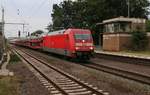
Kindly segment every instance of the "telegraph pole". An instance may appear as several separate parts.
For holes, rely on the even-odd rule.
[[[3,53],[4,53],[6,48],[5,44],[5,40],[4,29],[5,22],[4,17],[4,8],[2,6],[2,39],[3,49]]]
[[[130,0],[127,0],[128,10],[128,18],[130,18]]]

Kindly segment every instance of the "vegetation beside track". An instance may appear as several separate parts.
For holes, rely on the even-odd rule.
[[[20,95],[20,89],[21,81],[20,83],[21,79],[19,77],[13,76],[0,76],[0,95]],[[11,58],[9,62],[10,64],[15,63],[19,63],[17,62],[22,61],[20,59],[16,54],[12,53],[11,54],[10,56]]]
[[[140,51],[135,51],[129,50],[126,50],[118,52],[108,51],[103,51],[103,52],[115,54],[120,54],[129,55],[142,56],[150,56],[150,50]],[[102,51],[103,50],[95,49],[98,51]]]
[[[20,86],[19,79],[16,77],[4,77],[0,76],[0,95],[20,95],[19,92],[20,94],[19,89],[19,84]]]
[[[124,51],[120,52],[123,53],[133,55],[146,56],[150,56],[150,50],[140,51],[132,51],[126,50],[128,51]]]
[[[21,79],[18,77],[14,76],[10,76],[4,77],[6,76],[0,76],[0,95],[20,95],[20,91],[19,91],[21,83]],[[12,64],[17,63],[21,61],[20,59],[16,54],[12,53],[11,54],[10,56],[11,58],[9,62],[9,64]]]
[[[11,53],[10,58],[11,56],[10,63],[16,63],[22,60],[16,55],[17,54]]]
[[[135,31],[132,33],[131,44],[131,50],[136,51],[143,51],[147,49],[148,47],[149,40],[148,39],[147,33],[142,31]]]

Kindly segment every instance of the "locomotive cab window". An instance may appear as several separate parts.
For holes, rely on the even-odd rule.
[[[76,34],[74,35],[76,40],[82,40],[85,39],[83,40],[91,39],[91,35],[89,34]]]

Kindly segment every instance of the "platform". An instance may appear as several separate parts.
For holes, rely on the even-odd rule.
[[[141,54],[137,54],[124,52],[115,52],[105,51],[99,50],[95,50],[95,53],[105,54],[109,55],[120,56],[127,57],[136,58],[145,59],[149,59],[150,61],[150,55]]]

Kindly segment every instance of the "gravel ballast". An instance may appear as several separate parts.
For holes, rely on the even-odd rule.
[[[8,68],[9,70],[14,72],[15,77],[19,78],[20,80],[20,85],[19,90],[21,94],[22,95],[50,95],[50,93],[48,91],[34,75],[27,67],[23,62],[18,62],[16,63],[10,63],[8,66]]]
[[[31,53],[36,56],[43,59],[44,60],[46,60],[51,64],[63,70],[68,73],[77,77],[95,86],[99,87],[99,89],[101,89],[105,91],[107,91],[112,95],[150,95],[150,86],[141,84],[133,81],[129,80],[116,76],[106,73],[102,72],[92,69],[82,66],[78,64],[75,64],[75,62],[66,61],[66,60],[60,58],[52,57],[51,55],[47,55],[43,53],[38,52],[31,50],[27,50]],[[103,64],[105,64],[104,62]]]

